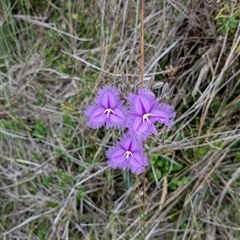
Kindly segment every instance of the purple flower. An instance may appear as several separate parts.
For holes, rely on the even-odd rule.
[[[149,90],[145,88],[138,89],[138,95],[130,94],[128,98],[130,105],[130,109],[128,113],[128,118],[126,124],[130,131],[132,133],[142,140],[146,140],[149,135],[153,134],[157,135],[157,131],[154,125],[157,122],[164,124],[169,127],[171,127],[173,123],[173,120],[176,114],[171,108],[168,104],[162,103],[159,104],[153,93]]]
[[[148,165],[148,160],[145,154],[141,142],[137,140],[132,136],[125,134],[121,141],[117,143],[117,145],[113,147],[110,148],[106,153],[106,155],[108,159],[108,165],[114,169],[119,168],[124,170],[126,169],[130,169],[132,173],[140,174],[140,173],[144,172],[144,167]]]
[[[162,124],[164,124],[169,128],[171,128],[173,124],[173,121],[176,116],[176,112],[171,108],[171,106],[165,103],[159,103],[156,108],[156,112],[158,115],[158,122]]]
[[[120,100],[120,96],[117,88],[115,87],[110,86],[106,86],[99,90],[99,91],[94,105],[89,106],[85,111],[85,113],[88,118],[87,125],[92,128],[96,129],[102,127],[105,123],[107,128],[112,127],[116,128],[121,129],[125,127],[125,121],[126,115],[125,117],[126,110],[124,106],[123,105],[123,101]]]

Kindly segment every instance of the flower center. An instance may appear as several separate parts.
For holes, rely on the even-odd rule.
[[[133,157],[133,155],[131,151],[126,151],[123,156],[124,158],[125,156],[128,161],[129,156]]]
[[[147,113],[143,115],[142,120],[143,118],[143,124],[145,120],[150,126],[152,123],[149,119],[150,116],[156,116],[156,115],[149,113]]]
[[[114,111],[111,109],[106,109],[102,114],[102,115],[106,114],[107,116],[108,119],[111,113],[115,115]]]

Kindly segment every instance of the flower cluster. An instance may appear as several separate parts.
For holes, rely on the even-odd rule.
[[[127,131],[119,142],[117,142],[116,146],[111,147],[106,153],[108,160],[108,165],[114,169],[119,168],[124,170],[126,169],[130,169],[132,173],[141,174],[144,170],[145,166],[148,166],[148,161],[147,157],[144,153],[143,144],[151,134],[157,135],[157,131],[155,125],[157,123],[163,124],[170,128],[173,123],[173,119],[175,118],[176,112],[171,109],[170,105],[163,103],[159,103],[159,100],[155,98],[155,96],[153,92],[146,88],[139,88],[137,94],[130,93],[125,104],[121,99],[120,93],[116,87],[106,86],[99,90],[99,91],[94,104],[90,106],[85,110],[85,114],[88,118],[87,123],[88,126],[95,129],[99,128],[105,125],[107,129],[111,127],[121,130],[127,129]]]

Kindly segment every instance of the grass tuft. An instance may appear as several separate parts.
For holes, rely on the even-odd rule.
[[[74,3],[70,1],[45,1],[18,0],[14,2],[3,0],[0,9],[1,14],[0,21],[0,164],[0,230],[2,239],[141,239],[141,217],[139,213],[138,187],[143,183],[126,172],[108,169],[104,153],[118,137],[113,131],[101,129],[94,131],[87,127],[83,112],[93,100],[99,87],[108,84],[116,85],[122,81],[122,72],[126,73],[132,86],[140,82],[140,40],[139,7],[135,1],[79,1]],[[154,77],[162,92],[173,94],[166,101],[171,102],[177,112],[175,124],[171,130],[159,128],[159,136],[148,140],[148,154],[151,164],[146,173],[146,210],[145,239],[239,239],[240,234],[239,191],[240,161],[240,91],[239,48],[240,44],[239,5],[237,1],[230,3],[223,1],[154,1],[145,1],[144,22],[145,77]]]

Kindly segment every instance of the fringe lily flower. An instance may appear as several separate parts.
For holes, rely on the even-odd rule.
[[[111,168],[124,170],[129,169],[132,173],[139,174],[145,172],[145,166],[148,166],[149,162],[147,157],[144,153],[143,144],[149,135],[153,134],[157,135],[157,130],[154,123],[158,123],[163,124],[170,128],[176,115],[176,112],[172,110],[171,106],[165,103],[159,103],[159,99],[157,99],[152,91],[146,88],[139,88],[137,94],[132,93],[128,94],[129,90],[123,95],[124,91],[121,91],[121,95],[126,100],[125,104],[121,99],[119,90],[115,87],[109,86],[105,86],[99,90],[94,104],[90,106],[85,110],[85,114],[87,117],[87,125],[90,127],[95,129],[104,126],[107,128],[112,127],[128,131],[116,145],[112,147],[105,153],[108,160],[107,163]]]
[[[130,105],[130,109],[128,113],[127,127],[129,128],[130,132],[136,135],[142,140],[146,140],[149,135],[153,134],[157,135],[157,131],[154,125],[157,122],[164,124],[169,127],[171,127],[173,122],[173,118],[174,118],[176,114],[171,108],[168,104],[162,103],[159,104],[153,93],[149,90],[144,88],[138,89],[138,94],[130,94],[128,98]]]
[[[123,101],[120,100],[120,96],[117,88],[115,87],[110,86],[106,86],[99,90],[98,95],[95,101],[95,104],[88,107],[85,111],[85,113],[88,118],[87,125],[92,128],[96,129],[102,127],[105,123],[107,128],[112,127],[116,128],[121,129],[125,127],[125,117],[126,110],[124,106],[123,105]]]
[[[144,167],[148,165],[148,160],[144,153],[143,146],[142,148],[142,143],[137,140],[132,136],[128,135],[124,135],[123,139],[119,142],[118,142],[116,146],[110,148],[106,153],[106,155],[108,159],[108,165],[114,169],[119,168],[123,170],[128,169],[130,169],[132,173],[140,174],[140,173],[144,172]]]

